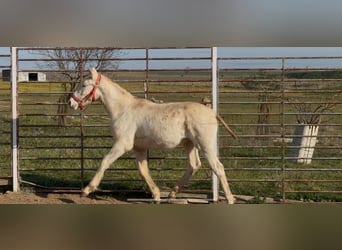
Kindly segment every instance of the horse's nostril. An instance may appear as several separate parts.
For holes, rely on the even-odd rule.
[[[73,103],[71,99],[69,99],[68,102],[69,107],[73,107]]]

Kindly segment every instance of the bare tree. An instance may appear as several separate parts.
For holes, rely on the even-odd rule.
[[[260,81],[263,79],[257,79],[253,81],[241,81],[242,86],[249,90],[257,91],[255,92],[258,93],[258,103],[257,107],[258,117],[257,122],[258,126],[256,128],[256,135],[266,135],[270,134],[270,126],[268,126],[270,119],[271,105],[269,101],[272,97],[273,92],[280,90],[280,84],[276,82],[272,81]],[[261,75],[266,79],[267,79],[267,75]]]
[[[292,105],[297,112],[296,117],[298,124],[316,124],[316,125],[320,124],[322,115],[325,113],[333,112],[332,111],[336,106],[339,103],[334,99],[340,94],[335,94],[330,100],[330,102],[325,102],[325,100],[321,100],[320,102],[316,104],[308,103],[295,99],[287,98],[288,102]]]
[[[61,73],[56,74],[56,80],[61,81],[65,94],[61,95],[58,100],[58,108],[57,112],[58,116],[58,126],[65,126],[65,119],[67,112],[67,101],[69,97],[69,93],[74,91],[77,85],[88,73],[86,69],[92,68],[93,67],[100,71],[107,69],[118,69],[120,61],[116,61],[114,60],[124,53],[120,50],[115,48],[69,48],[53,47],[55,48],[50,48],[35,50],[32,53],[42,56],[45,60],[39,63],[38,67],[48,70],[55,70]]]

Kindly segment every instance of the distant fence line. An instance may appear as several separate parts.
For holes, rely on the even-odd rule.
[[[107,114],[100,104],[96,104],[84,113],[65,108],[67,98],[76,83],[88,77],[87,68],[100,65],[99,60],[104,62],[99,70],[137,96],[159,102],[188,101],[201,102],[204,97],[214,101],[212,105],[238,134],[239,140],[233,140],[220,127],[219,140],[219,153],[234,194],[258,197],[271,197],[285,202],[290,199],[325,201],[342,201],[341,139],[342,123],[342,67],[323,65],[326,60],[342,60],[342,57],[221,57],[215,48],[151,48],[12,48],[12,65],[0,65],[4,69],[11,69],[17,76],[22,72],[41,72],[46,74],[46,81],[41,81],[37,78],[19,82],[14,92],[18,99],[15,106],[8,97],[12,85],[2,81],[0,99],[2,134],[0,171],[0,177],[18,185],[29,184],[45,190],[78,191],[87,183],[112,143]],[[147,192],[131,154],[126,154],[109,169],[101,186],[102,192],[126,192],[139,194]],[[152,175],[164,192],[168,191],[186,170],[186,159],[181,149],[170,151],[149,151],[149,163]],[[205,194],[209,197],[219,197],[219,191],[208,167],[205,162],[203,167],[194,177],[184,192]],[[99,59],[96,53],[86,57],[91,49],[101,54],[105,50],[114,51]],[[310,131],[304,126],[315,127],[318,134],[295,134],[299,131]],[[18,124],[13,124],[16,119],[11,118],[11,107],[18,112]],[[18,141],[17,156],[13,158],[13,144]],[[45,52],[54,50],[61,53],[49,54]],[[3,57],[10,58],[11,52]],[[313,67],[306,67],[304,61]],[[18,175],[13,174],[13,169],[17,171]]]

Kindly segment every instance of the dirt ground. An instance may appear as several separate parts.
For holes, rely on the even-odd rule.
[[[20,192],[13,192],[9,190],[7,186],[2,186],[0,189],[0,204],[155,204],[151,195],[145,192],[125,193],[116,192],[116,193],[100,190],[97,192],[91,194],[87,197],[81,197],[80,191],[74,190],[51,190],[22,188]],[[222,203],[226,204],[226,202],[222,191],[217,202],[212,202],[207,193],[200,193],[182,192],[177,194],[177,199],[168,199],[169,191],[161,191],[161,200],[159,204],[213,204]],[[234,195],[235,199],[235,204],[275,204],[284,203],[280,200],[275,198],[260,197],[256,197],[244,195]],[[294,201],[286,200],[286,203],[297,203],[301,201]]]
[[[4,193],[0,193],[0,204],[128,204],[128,202],[123,201],[110,196],[98,196],[84,197],[80,197],[80,195],[76,193],[45,193],[23,192],[19,192],[17,193],[8,191]]]
[[[81,197],[79,193],[57,193],[35,192],[25,191],[17,192],[6,191],[8,192],[0,193],[0,204],[139,204],[144,203],[150,204],[155,202],[150,198],[137,198],[137,199],[126,197],[122,197],[110,195],[105,195],[101,194],[97,195],[92,194],[88,197]],[[161,203],[174,204],[207,204],[212,203],[206,201],[204,197],[196,197],[199,195],[195,195],[195,197],[189,198],[183,197],[178,197],[178,199],[171,200],[167,200],[166,196],[162,199]],[[270,203],[272,204],[281,202],[267,197],[264,201],[257,201],[251,196],[235,196],[237,204],[260,203]],[[222,199],[219,203],[225,203]],[[179,196],[183,196],[180,193]],[[189,194],[185,195],[189,197]],[[293,201],[292,203],[298,203]]]

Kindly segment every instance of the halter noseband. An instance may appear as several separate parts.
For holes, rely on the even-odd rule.
[[[83,102],[89,99],[91,99],[92,102],[95,101],[95,94],[97,87],[100,83],[101,79],[101,75],[102,74],[98,73],[98,76],[94,86],[92,90],[86,95],[82,98],[78,98],[75,94],[72,95],[72,99],[78,103],[80,109],[83,110]]]

